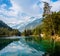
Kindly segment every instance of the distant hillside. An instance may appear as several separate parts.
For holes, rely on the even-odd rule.
[[[2,37],[7,36],[20,36],[21,34],[17,29],[13,29],[6,24],[4,22],[0,20],[0,37],[4,36]]]
[[[12,28],[10,27],[1,20],[0,21],[0,28],[7,28],[12,30]]]

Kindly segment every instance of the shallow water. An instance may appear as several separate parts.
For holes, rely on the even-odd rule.
[[[20,37],[20,40],[19,41],[15,41],[11,43],[3,49],[0,51],[0,56],[43,56],[41,55],[45,53],[41,51],[39,51],[32,46],[36,46],[35,42],[33,41],[26,42],[25,38]],[[36,48],[38,48],[37,46]],[[33,45],[30,45],[31,44]]]

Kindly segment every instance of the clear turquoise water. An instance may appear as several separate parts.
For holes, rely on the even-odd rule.
[[[44,54],[44,52],[37,50],[40,47],[37,47],[37,44],[33,41],[26,42],[25,38],[22,38],[20,37],[20,40],[19,41],[15,41],[9,44],[8,46],[6,46],[5,48],[0,51],[0,56],[42,56],[42,54]],[[34,48],[35,47],[35,48]],[[37,49],[36,49],[37,48]]]

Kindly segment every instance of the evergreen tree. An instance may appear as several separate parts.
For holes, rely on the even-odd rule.
[[[49,3],[45,2],[44,1],[44,6],[43,10],[44,8],[43,17],[49,14],[51,14],[51,10],[50,12],[51,6],[49,6]]]

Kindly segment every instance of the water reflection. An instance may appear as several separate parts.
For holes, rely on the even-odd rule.
[[[0,56],[43,56],[41,55],[45,53],[36,49],[37,47],[38,49],[37,45],[38,46],[33,40],[32,37],[31,39],[30,37],[28,41],[28,37],[24,38],[21,37],[19,41],[15,41],[10,44],[2,50],[0,52]]]

